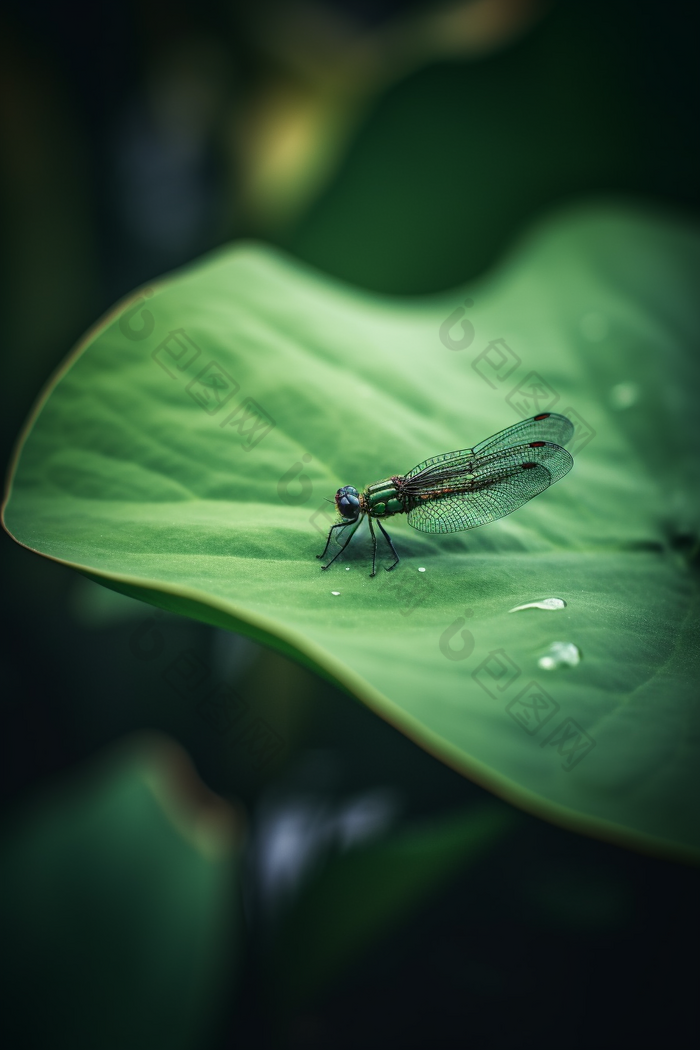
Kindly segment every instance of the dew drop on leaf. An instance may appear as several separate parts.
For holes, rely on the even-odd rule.
[[[538,659],[538,666],[544,670],[554,670],[560,667],[572,667],[577,666],[581,659],[581,653],[578,647],[573,643],[569,642],[555,641],[549,647],[546,653]]]
[[[567,604],[565,600],[557,597],[551,597],[534,601],[517,606],[509,610],[510,613],[532,608],[553,611],[565,608]]]

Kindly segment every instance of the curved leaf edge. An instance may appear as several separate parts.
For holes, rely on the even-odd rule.
[[[167,586],[161,582],[124,574],[97,573],[82,564],[48,555],[25,544],[12,534],[4,520],[3,506],[3,525],[10,536],[24,548],[81,573],[94,582],[168,612],[187,616],[215,627],[244,635],[300,664],[354,699],[358,699],[377,715],[439,761],[509,804],[561,828],[648,855],[693,865],[700,865],[700,849],[685,846],[671,840],[635,831],[615,822],[591,816],[545,799],[536,793],[522,787],[472,756],[467,755],[403,710],[385,695],[320,646],[282,624],[238,607],[235,603],[213,598],[194,588]]]

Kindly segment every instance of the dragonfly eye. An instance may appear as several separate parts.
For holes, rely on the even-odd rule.
[[[335,500],[338,510],[342,517],[350,520],[354,520],[358,517],[360,506],[359,493],[357,489],[351,486],[344,486],[337,491]]]

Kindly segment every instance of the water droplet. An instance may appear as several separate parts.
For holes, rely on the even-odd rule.
[[[636,403],[640,395],[640,390],[638,384],[631,382],[618,383],[610,389],[610,401],[613,407],[620,410],[627,408]]]
[[[577,666],[581,659],[581,653],[578,647],[573,643],[569,642],[555,641],[549,647],[546,653],[538,659],[538,666],[544,670],[552,670],[562,667],[573,667]]]
[[[332,591],[331,594],[335,596],[339,596],[340,594],[340,592],[338,591]]]
[[[419,567],[418,570],[420,572],[424,572],[427,570],[423,567]]]
[[[345,566],[345,571],[350,571],[350,567],[348,565],[346,568]]]
[[[579,325],[581,332],[586,339],[591,342],[600,342],[608,335],[609,326],[607,318],[600,313],[591,312],[584,315],[580,318]]]
[[[557,597],[552,597],[523,604],[510,609],[509,612],[514,612],[532,608],[547,610],[552,611],[559,610],[565,608],[567,604],[565,600]]]

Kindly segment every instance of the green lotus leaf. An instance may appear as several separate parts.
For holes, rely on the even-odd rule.
[[[450,294],[412,299],[385,298],[341,285],[258,243],[227,247],[142,290],[100,322],[51,381],[21,437],[4,514],[5,526],[19,542],[131,596],[256,637],[332,679],[432,753],[505,799],[556,823],[645,850],[698,859],[700,828],[695,800],[698,784],[698,596],[692,561],[700,497],[696,424],[699,236],[675,218],[616,202],[582,204],[549,217],[519,242],[496,269]],[[371,550],[364,531],[326,573],[317,560],[333,517],[332,496],[341,484],[363,485],[408,470],[425,457],[472,445],[526,416],[551,408],[572,418],[574,467],[568,476],[513,515],[477,530],[437,538],[414,531],[399,516],[388,521],[402,563],[370,579]],[[555,642],[575,645],[583,658],[576,666],[541,663]],[[568,603],[558,610],[512,608],[552,596]]]

